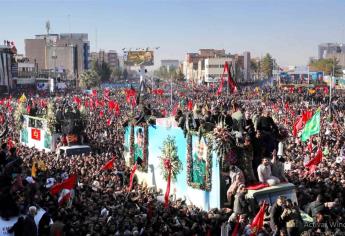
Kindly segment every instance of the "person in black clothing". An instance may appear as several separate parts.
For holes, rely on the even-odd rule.
[[[8,233],[13,234],[15,235],[13,236],[22,236],[26,235],[24,233],[24,217],[20,216],[17,221],[8,231]]]
[[[6,164],[7,154],[8,149],[7,151],[7,143],[3,143],[1,146],[0,157],[0,173],[2,169]]]
[[[35,214],[36,216],[37,211],[36,207],[32,206],[29,208],[29,212],[26,216],[24,222],[24,231],[26,236],[37,236],[37,227],[34,218]]]
[[[306,213],[312,217],[315,218],[317,213],[323,213],[323,212],[325,209],[325,204],[324,204],[322,195],[319,194],[316,199],[316,200],[310,203],[306,208]]]
[[[274,122],[267,109],[263,111],[263,116],[259,117],[257,124],[257,131],[259,131],[262,133],[265,146],[265,152],[263,153],[265,157],[268,157],[272,153],[274,149],[277,149],[277,144],[276,137],[278,133],[278,128]]]
[[[50,227],[51,217],[47,210],[41,218],[39,222],[38,229],[38,236],[46,236],[50,234]]]
[[[270,220],[272,229],[274,229],[274,236],[279,236],[281,231],[284,229],[285,225],[284,221],[282,220],[281,216],[284,210],[285,201],[284,197],[280,196],[279,196],[275,204],[272,206],[270,214]]]

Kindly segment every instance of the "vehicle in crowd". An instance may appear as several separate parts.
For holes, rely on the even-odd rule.
[[[74,145],[72,146],[62,146],[56,149],[56,153],[62,156],[70,156],[74,155],[89,154],[91,151],[91,147],[87,145]]]

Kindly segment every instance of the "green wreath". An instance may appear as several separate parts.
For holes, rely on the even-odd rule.
[[[178,157],[178,151],[175,140],[173,137],[169,136],[163,141],[163,147],[161,148],[162,152],[160,167],[162,170],[164,179],[167,180],[168,178],[169,172],[169,168],[171,168],[171,175],[173,180],[176,181],[178,175],[182,169],[182,163]]]

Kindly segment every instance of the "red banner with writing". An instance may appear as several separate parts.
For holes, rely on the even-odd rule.
[[[31,131],[31,137],[32,139],[40,141],[41,139],[41,133],[39,129],[37,129],[33,128]]]

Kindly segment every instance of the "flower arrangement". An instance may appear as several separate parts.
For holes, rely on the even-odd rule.
[[[224,123],[219,123],[215,128],[212,133],[212,136],[214,144],[214,149],[216,152],[219,159],[218,161],[221,163],[223,162],[225,157],[227,156],[230,151],[234,146],[232,139],[231,134]]]
[[[171,170],[172,178],[175,182],[177,177],[177,176],[180,172],[182,169],[182,164],[178,157],[177,152],[178,150],[176,144],[175,139],[170,136],[169,135],[163,143],[162,152],[162,154],[160,166],[163,172],[163,176],[165,180],[168,180],[169,170]]]
[[[47,130],[49,134],[53,134],[51,133],[55,132],[55,128],[57,123],[56,114],[56,109],[55,105],[51,102],[49,102],[47,107],[47,111],[45,116],[43,117],[46,119],[47,123]]]
[[[14,116],[15,126],[18,131],[22,129],[23,127],[23,115],[24,115],[28,114],[26,109],[24,105],[25,104],[21,102],[21,103],[18,104],[14,113]]]

